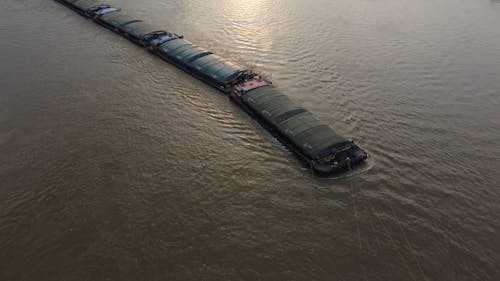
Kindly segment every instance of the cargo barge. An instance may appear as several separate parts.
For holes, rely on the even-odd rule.
[[[120,8],[110,6],[97,0],[56,0],[106,28],[119,34],[164,60],[193,75],[226,94],[236,103],[297,156],[318,175],[328,175],[335,174],[354,167],[364,162],[368,155],[364,150],[352,141],[337,134],[331,127],[315,118],[308,110],[295,104],[268,81],[252,71],[229,62],[211,52],[204,49],[186,40],[180,35],[164,30],[155,28],[140,20],[129,16],[122,12]]]

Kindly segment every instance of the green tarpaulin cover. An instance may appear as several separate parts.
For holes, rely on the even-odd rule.
[[[337,144],[349,141],[343,137],[336,134],[332,128],[315,118],[311,113],[304,109],[295,105],[288,97],[278,92],[273,86],[259,88],[244,95],[242,100],[247,103],[260,115],[275,126],[293,142],[296,146],[301,148],[308,156],[314,159],[320,156],[320,153],[326,149]]]
[[[138,20],[134,18],[119,12],[116,12],[104,15],[100,18],[102,21],[107,23],[113,26],[117,27],[132,23],[133,22],[141,22],[141,20]]]
[[[89,8],[100,5],[105,4],[100,1],[96,0],[80,0],[75,2],[74,1],[74,5],[79,8],[83,10],[89,9]]]
[[[231,80],[235,76],[245,70],[244,69],[226,61],[223,59],[204,49],[197,46],[186,40],[180,39],[176,39],[163,44],[159,49],[164,55],[182,62],[214,80],[219,84],[224,84]]]

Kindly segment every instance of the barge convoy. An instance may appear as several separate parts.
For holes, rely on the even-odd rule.
[[[295,104],[285,95],[279,92],[270,82],[248,69],[243,68],[226,61],[222,58],[186,40],[180,35],[156,28],[142,21],[122,13],[121,9],[104,4],[97,0],[56,0],[93,21],[143,47],[155,55],[202,80],[226,94],[236,103],[296,155],[318,175],[331,175],[363,163],[367,158],[367,153],[352,141],[339,135],[329,126],[316,119],[309,111]]]

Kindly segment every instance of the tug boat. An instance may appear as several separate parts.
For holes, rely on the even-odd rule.
[[[102,3],[98,0],[56,0],[93,21],[143,47],[155,55],[200,79],[226,94],[236,103],[282,143],[318,175],[332,175],[355,167],[367,160],[368,154],[360,146],[336,133],[331,127],[315,118],[308,110],[295,104],[268,81],[250,70],[227,61],[211,52],[200,47],[186,40],[182,36],[162,29],[158,29],[140,20],[122,13],[121,9]]]

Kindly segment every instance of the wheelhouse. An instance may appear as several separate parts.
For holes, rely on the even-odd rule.
[[[85,12],[85,16],[89,18],[93,18],[95,15],[97,11],[104,9],[111,8],[111,6],[110,5],[106,5],[102,4],[103,5],[99,5],[88,8]]]
[[[272,83],[254,74],[249,74],[246,80],[235,86],[233,91],[241,96],[242,95],[246,93],[256,89],[259,88],[272,85]]]
[[[168,35],[168,32],[166,31],[159,30],[147,34],[143,36],[143,37],[141,40],[141,44],[144,46],[150,46],[151,41],[155,40],[163,36]]]
[[[152,50],[153,49],[158,49],[159,46],[169,41],[181,38],[183,38],[183,36],[175,34],[169,33],[166,34],[155,39],[150,41],[148,43]]]
[[[98,10],[95,12],[94,13],[94,19],[98,19],[103,16],[109,14],[119,12],[122,10],[120,8],[110,7],[108,8],[106,8]]]

